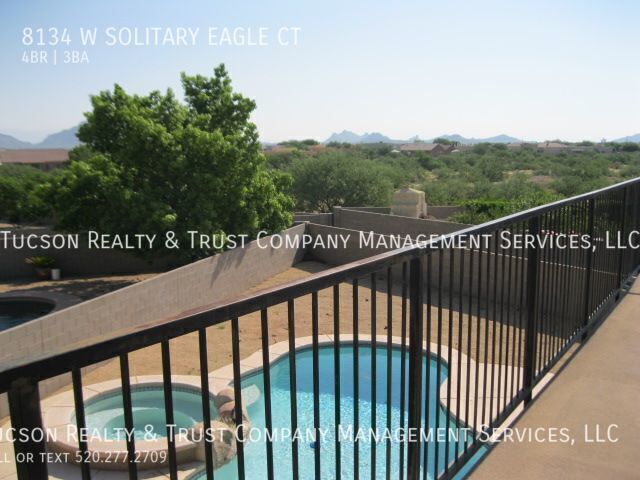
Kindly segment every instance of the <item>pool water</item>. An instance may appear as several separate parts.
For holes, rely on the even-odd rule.
[[[363,344],[359,349],[359,426],[368,436],[359,442],[359,478],[371,478],[371,448],[376,444],[376,478],[385,478],[386,438],[376,443],[369,440],[372,407],[376,409],[376,427],[383,433],[387,423],[387,357],[386,348],[376,348],[376,406],[371,404],[371,347]],[[332,346],[319,349],[320,407],[321,427],[327,434],[314,447],[321,449],[321,479],[335,479],[335,438],[334,354]],[[307,431],[313,432],[313,365],[311,349],[303,349],[296,353],[298,426],[304,438]],[[272,420],[274,429],[291,428],[290,414],[289,363],[286,356],[271,365]],[[341,424],[345,430],[354,423],[353,372],[353,347],[343,345],[340,349],[341,397]],[[427,363],[430,370],[430,392],[429,425],[435,429],[437,416],[439,428],[459,429],[452,419],[447,423],[447,414],[437,400],[438,385],[436,360],[425,355],[423,359],[423,386],[426,382]],[[263,435],[245,444],[245,470],[247,479],[266,478],[266,445]],[[292,478],[292,451],[290,438],[280,438],[273,442],[274,474],[278,480]],[[401,351],[395,347],[392,351],[392,365],[391,432],[396,432],[400,424],[400,379]],[[299,459],[300,479],[314,479],[314,448],[312,440],[301,439],[299,443]],[[342,479],[354,479],[354,450],[352,441],[342,438],[341,443],[341,455]],[[263,431],[265,425],[264,396],[260,395],[257,401],[247,408],[252,427]],[[229,480],[237,478],[237,463],[235,459],[215,471],[215,479]],[[399,436],[391,435],[391,471],[395,476],[399,470]],[[255,387],[264,392],[262,372],[245,377],[242,381],[243,392]],[[431,440],[428,444],[428,467],[429,479],[433,476],[436,442]],[[442,472],[445,462],[445,450],[443,441],[438,448],[438,467]],[[446,379],[448,371],[445,364],[440,363],[440,384]],[[481,450],[464,468],[468,470],[485,453]],[[449,448],[449,461],[454,458],[455,440],[451,440]],[[460,450],[469,439],[461,434],[458,443]],[[202,471],[193,476],[197,478],[207,478]],[[405,359],[407,376],[405,385],[408,385],[408,359]],[[407,420],[405,403],[405,427]]]
[[[133,411],[134,437],[139,440],[143,439],[148,440],[167,436],[164,397],[164,392],[162,386],[150,386],[146,387],[133,387],[131,392]],[[102,395],[88,401],[85,406],[86,425],[90,434],[106,440],[126,440],[124,430],[125,426],[122,394],[120,390]],[[202,404],[201,395],[199,390],[173,386],[174,417],[176,428],[189,428],[202,421]],[[212,400],[210,404],[212,419],[217,416],[215,405]]]
[[[28,300],[2,300],[0,303],[0,331],[15,327],[29,321],[45,315],[55,308],[51,303]]]

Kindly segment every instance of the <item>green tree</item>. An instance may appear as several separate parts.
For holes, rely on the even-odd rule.
[[[620,146],[620,150],[624,152],[635,152],[640,151],[640,143],[626,142]]]
[[[491,157],[487,155],[483,155],[479,160],[477,164],[479,173],[486,178],[491,182],[497,182],[502,180],[503,178],[505,167],[504,162],[498,157]]]
[[[308,150],[309,147],[319,145],[319,142],[313,139],[307,139],[303,140],[290,140],[277,143],[280,146],[295,148],[302,150]]]
[[[0,165],[0,219],[14,223],[36,222],[44,220],[51,215],[51,209],[45,198],[47,181],[51,174],[47,174],[33,167],[25,165],[10,165]]]
[[[306,157],[296,160],[291,167],[291,171],[293,178],[293,190],[297,203],[297,208],[301,210],[328,212],[335,206],[380,206],[389,204],[393,190],[393,182],[389,178],[389,170],[377,162],[356,156],[352,156],[340,151],[331,151],[312,157]]]
[[[256,127],[249,119],[256,103],[233,90],[227,70],[221,65],[215,68],[213,77],[181,75],[186,104],[180,103],[170,89],[164,94],[156,90],[144,96],[128,94],[118,85],[91,98],[93,110],[86,114],[86,123],[81,126],[78,136],[86,145],[72,154],[69,168],[54,182],[51,189],[58,228],[74,231],[96,230],[112,234],[157,234],[162,239],[167,230],[173,230],[182,248],[170,252],[188,260],[212,254],[208,249],[189,249],[189,230],[211,235],[246,234],[254,236],[260,230],[278,231],[290,224],[293,200],[285,193],[291,182],[284,174],[266,169]],[[164,242],[157,242],[155,250],[137,252],[149,258],[165,254]]]

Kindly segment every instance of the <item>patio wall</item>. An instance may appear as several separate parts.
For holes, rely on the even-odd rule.
[[[125,252],[116,250],[102,250],[90,249],[81,241],[78,249],[69,249],[59,250],[38,248],[34,249],[19,249],[12,247],[0,249],[0,281],[13,279],[33,277],[34,273],[33,267],[25,262],[28,257],[45,255],[53,257],[56,261],[56,267],[61,268],[63,276],[74,276],[145,273],[166,270],[169,265],[169,260],[150,263]],[[27,226],[17,229],[12,227],[0,228],[1,231],[10,231],[14,234],[31,235],[52,235],[57,233],[48,228]]]
[[[420,234],[424,234],[428,235],[433,234],[438,235],[450,233],[469,226],[464,224],[439,220],[431,220],[376,213],[359,210],[354,210],[347,208],[337,208],[334,212],[334,226],[344,228],[356,230],[371,231],[386,235],[398,234],[414,236]]]
[[[300,222],[307,221],[324,225],[334,225],[334,212],[338,218],[344,210],[350,212],[343,220],[346,222],[353,221],[353,218],[360,218],[364,222],[372,222],[372,226],[380,223],[380,217],[375,217],[363,215],[358,215],[358,213],[369,213],[383,215],[388,219],[391,211],[391,207],[336,207],[333,213],[323,213],[297,212],[294,216],[294,222]],[[462,209],[456,206],[428,206],[427,213],[429,217],[433,217],[436,219],[415,219],[408,217],[393,216],[390,221],[396,225],[406,226],[405,219],[411,223],[416,222],[417,228],[421,228],[429,222],[436,222],[434,225],[438,228],[448,228],[439,223],[443,221],[454,225],[461,225],[454,222],[449,222],[447,219]],[[347,225],[341,225],[347,228],[351,228]]]
[[[435,206],[427,205],[427,216],[432,216],[438,219],[446,220],[455,214],[461,211],[461,207],[455,206]]]
[[[318,224],[328,225],[332,225],[333,221],[333,213],[303,213],[296,213],[294,216],[294,222],[312,222]]]
[[[453,264],[451,264],[451,249],[433,253],[431,263],[431,282],[433,299],[438,295],[438,279],[441,278],[442,301],[444,306],[448,304],[451,290],[452,308],[457,309],[461,293],[464,305],[469,306],[469,295],[476,311],[479,298],[481,313],[493,318],[493,299],[495,294],[500,303],[508,286],[512,287],[511,306],[517,310],[526,305],[526,277],[527,259],[522,257],[523,252],[513,252],[513,260],[509,255],[495,254],[493,244],[489,243],[490,250],[474,250],[473,271],[470,264],[471,250],[464,248],[463,282],[460,286],[461,249],[455,249]],[[368,246],[363,248],[359,237],[360,231],[322,225],[309,224],[307,232],[315,236],[325,238],[336,235],[350,235],[346,248],[324,248],[320,246],[312,246],[307,253],[307,257],[333,266],[342,265],[389,251],[390,248]],[[540,290],[545,284],[545,278],[552,269],[556,272],[556,276],[569,284],[576,285],[576,292],[583,292],[585,287],[585,271],[580,258],[576,257],[573,261],[576,266],[560,265],[542,261],[538,281]],[[539,314],[546,316],[574,315],[580,312],[566,312],[561,298],[546,301]],[[594,284],[601,284],[617,272],[606,271],[595,268],[592,275]],[[398,285],[401,281],[401,267],[395,266],[392,271],[394,280]],[[544,291],[550,300],[554,296],[554,291],[548,288]],[[479,259],[482,263],[482,278],[478,279]],[[439,273],[440,257],[442,257],[442,272]],[[377,240],[385,235],[373,235]],[[493,268],[487,269],[489,263]],[[482,288],[478,294],[479,284]],[[546,324],[552,325],[547,319]]]
[[[26,355],[30,357],[60,349],[66,346],[95,336],[108,334],[124,327],[129,327],[172,316],[196,307],[233,297],[298,263],[304,257],[304,252],[296,249],[259,248],[256,242],[251,242],[244,249],[240,248],[210,257],[88,301],[5,331],[0,334],[0,362],[7,362]],[[40,391],[42,398],[71,381],[69,376],[62,376],[40,383]],[[302,235],[305,231],[305,224],[290,228],[280,234],[293,237]],[[7,399],[3,395],[0,399],[0,418],[8,414]],[[263,241],[263,246],[269,242]]]

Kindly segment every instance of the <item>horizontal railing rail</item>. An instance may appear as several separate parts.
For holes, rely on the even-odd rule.
[[[313,392],[311,429],[318,434],[324,425],[336,433],[331,445],[313,442],[312,456],[295,440],[291,441],[290,463],[281,463],[281,446],[266,440],[262,477],[320,478],[327,468],[341,478],[452,478],[477,459],[483,444],[482,433],[497,427],[521,404],[528,404],[536,387],[575,342],[582,341],[610,309],[640,261],[637,249],[601,248],[608,234],[627,234],[639,228],[640,179],[636,179],[518,213],[417,244],[316,273],[305,278],[231,300],[200,307],[169,318],[126,329],[39,355],[12,360],[0,368],[0,392],[8,392],[12,428],[43,429],[38,383],[71,372],[77,429],[86,427],[82,369],[112,359],[118,360],[125,427],[132,431],[136,422],[132,393],[130,356],[144,349],[160,345],[163,391],[167,428],[175,422],[171,342],[197,334],[193,363],[200,372],[203,426],[211,423],[209,369],[224,356],[211,347],[223,345],[223,337],[230,334],[233,400],[232,422],[237,429],[249,422],[245,408],[241,360],[254,339],[242,333],[241,324],[259,327],[261,366],[260,400],[264,405],[264,429],[272,431],[282,419],[273,409],[291,410],[286,427],[296,428],[308,420],[297,402],[299,388]],[[345,422],[357,428],[419,430],[416,441],[386,439],[383,446],[358,440],[340,442],[337,428]],[[19,479],[46,478],[48,465],[43,453],[50,447],[45,440],[32,438],[13,444],[17,456],[30,454],[37,461],[16,463]],[[288,405],[274,404],[272,394],[283,382],[272,382],[271,345],[279,339],[288,345]],[[235,461],[238,478],[249,478],[260,461],[247,458],[241,433],[236,443]],[[501,234],[537,235],[548,242],[520,247],[501,245]],[[167,467],[171,478],[177,478],[179,458],[171,429],[166,429]],[[552,245],[560,236],[583,235],[597,248],[561,249]],[[311,364],[308,371],[297,355],[298,337],[305,330],[310,331]],[[135,438],[126,438],[128,477],[138,478]],[[213,479],[215,462],[210,439],[206,440],[203,477]],[[451,247],[451,241],[479,235],[487,236],[487,243],[471,247]],[[80,460],[82,478],[89,478],[99,462]],[[443,428],[448,432],[446,440],[434,440],[419,434]],[[332,414],[321,408],[320,393],[333,396]],[[84,439],[77,444],[78,453],[87,454],[93,447]],[[344,401],[354,402],[347,413],[341,406]],[[330,342],[331,356],[324,350]]]

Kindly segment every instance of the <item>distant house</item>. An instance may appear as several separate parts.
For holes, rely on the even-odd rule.
[[[401,152],[409,155],[418,152],[423,152],[428,153],[432,155],[440,155],[452,153],[455,148],[455,145],[446,145],[442,144],[430,143],[415,142],[413,143],[400,145],[399,150]]]
[[[580,153],[593,152],[595,148],[588,146],[571,146],[570,149],[571,153]]]
[[[556,142],[550,142],[546,142],[538,143],[537,146],[537,150],[543,153],[554,154],[558,154],[570,151],[570,147],[562,143]]]
[[[601,144],[585,146],[572,146],[570,149],[572,153],[586,153],[590,152],[603,153],[611,153],[614,151],[613,147]]]
[[[507,149],[510,151],[521,151],[523,146],[523,143],[510,143],[508,144],[507,145]]]
[[[598,144],[593,147],[596,152],[601,153],[611,153],[615,150],[614,149],[613,147],[602,144]]]
[[[517,142],[513,143],[508,143],[506,148],[510,151],[515,152],[521,151],[524,149],[533,149],[537,147],[537,144],[533,143],[523,142]]]
[[[0,150],[0,165],[5,164],[13,164],[30,165],[44,171],[48,171],[63,166],[69,159],[68,150],[64,149],[18,149],[14,150]]]
[[[472,144],[459,144],[454,148],[460,152],[469,152],[473,151],[474,145]]]

